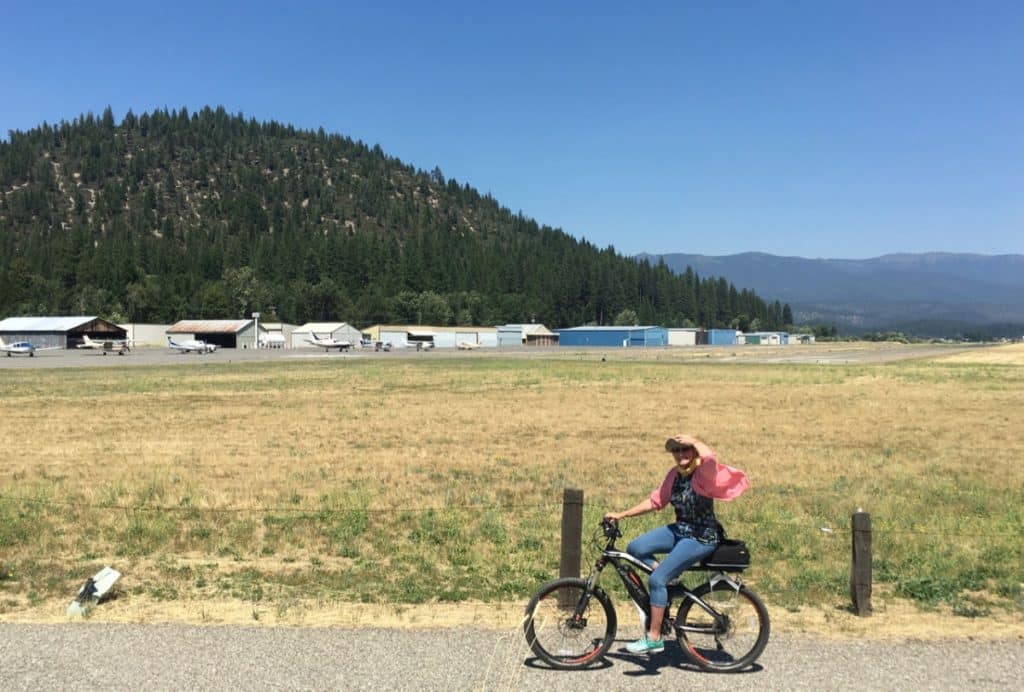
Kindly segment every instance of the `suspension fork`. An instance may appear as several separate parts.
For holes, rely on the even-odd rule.
[[[591,598],[597,588],[601,573],[607,563],[607,559],[602,556],[596,562],[594,567],[588,576],[584,590],[580,598],[575,607],[573,614],[573,621],[580,621],[587,609]]]

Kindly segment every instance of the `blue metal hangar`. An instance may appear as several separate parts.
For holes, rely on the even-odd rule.
[[[658,326],[582,326],[558,330],[559,345],[573,347],[659,347],[666,346],[668,342],[668,334],[666,329]]]

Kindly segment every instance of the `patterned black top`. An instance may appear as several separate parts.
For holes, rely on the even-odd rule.
[[[698,494],[691,486],[692,475],[678,474],[673,484],[670,500],[676,512],[676,526],[682,536],[694,538],[703,544],[714,545],[719,542],[718,529],[718,523],[714,511],[714,504],[712,499]]]

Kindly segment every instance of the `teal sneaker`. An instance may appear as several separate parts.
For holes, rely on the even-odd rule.
[[[651,640],[646,635],[640,639],[627,645],[626,648],[628,652],[637,654],[644,653],[658,653],[664,651],[664,640]]]

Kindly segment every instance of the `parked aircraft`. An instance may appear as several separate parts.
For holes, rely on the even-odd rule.
[[[420,351],[433,349],[435,345],[433,341],[400,341],[392,343],[393,348],[408,349],[413,349]]]
[[[458,341],[457,348],[460,350],[472,350],[480,347],[482,345],[478,342],[463,341]]]
[[[37,347],[27,341],[21,341],[10,344],[6,344],[2,338],[0,338],[0,352],[6,353],[8,357],[15,355],[27,355],[30,357],[34,357],[36,351],[45,350],[52,350],[59,349],[59,346],[49,347]]]
[[[339,352],[348,350],[352,345],[351,341],[343,340],[337,340],[331,337],[318,338],[315,333],[311,333],[310,338],[305,339],[306,342],[325,349],[326,352],[333,348],[337,348]]]
[[[201,340],[189,340],[181,342],[175,342],[172,337],[168,336],[168,345],[170,349],[179,351],[181,353],[188,353],[193,352],[203,354],[214,352],[218,347],[214,344],[210,344]]]
[[[76,345],[80,349],[88,349],[101,350],[104,356],[109,352],[117,352],[120,356],[131,350],[127,340],[112,340],[94,341],[87,335],[83,335],[83,343]]]

